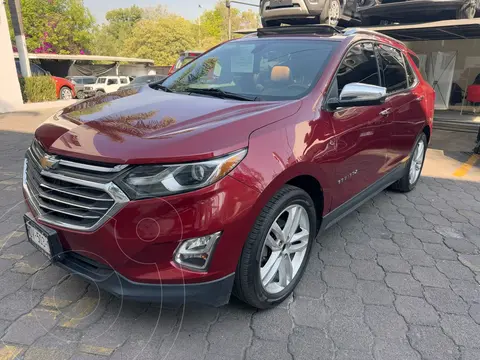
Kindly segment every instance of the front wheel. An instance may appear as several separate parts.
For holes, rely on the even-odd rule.
[[[418,182],[422,171],[426,154],[427,144],[427,140],[426,136],[423,132],[418,139],[405,171],[405,173],[402,178],[392,185],[392,190],[403,192],[409,192],[413,190]]]
[[[234,294],[241,300],[256,308],[263,309],[272,307],[282,302],[291,294],[303,275],[316,234],[316,215],[313,201],[305,191],[294,186],[286,185],[272,198],[262,211],[249,235],[242,252],[235,276]]]
[[[459,19],[471,19],[475,18],[476,12],[476,2],[474,1],[466,1],[462,6],[462,7],[457,10],[456,18]]]
[[[85,95],[83,91],[79,91],[78,93],[77,91],[77,98],[81,100],[85,99]]]
[[[325,24],[333,26],[337,26],[343,13],[343,10],[341,4],[339,0],[330,0],[327,10],[325,8],[320,17],[320,22],[321,24]]]
[[[68,100],[73,99],[73,93],[71,89],[65,86],[61,88],[60,93],[60,99],[64,100]]]
[[[106,94],[102,91],[96,91],[95,96],[100,96]]]

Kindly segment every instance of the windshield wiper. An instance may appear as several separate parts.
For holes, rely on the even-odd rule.
[[[149,86],[154,89],[161,90],[165,92],[169,92],[172,93],[173,91],[169,88],[165,86],[160,83],[153,83],[149,84]]]
[[[199,88],[187,87],[182,91],[193,93],[207,95],[224,99],[231,99],[245,101],[255,101],[259,98],[257,97],[250,96],[238,94],[226,91],[216,88]]]

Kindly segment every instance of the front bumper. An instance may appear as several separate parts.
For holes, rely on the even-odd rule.
[[[218,182],[206,188],[180,195],[129,202],[94,232],[78,231],[44,223],[36,217],[36,222],[56,231],[66,259],[57,264],[95,283],[100,287],[117,295],[139,300],[173,302],[192,301],[215,305],[224,304],[229,297],[237,264],[244,244],[255,218],[251,210],[260,194],[229,175]],[[217,243],[207,270],[202,272],[189,270],[173,262],[174,254],[180,243],[186,240],[219,232],[223,232]],[[89,262],[94,264],[93,268],[86,266]],[[77,261],[80,256],[82,261]]]
[[[312,16],[316,16],[320,15],[324,7],[325,1],[323,0],[293,0],[293,6],[289,7],[270,8],[270,1],[267,0],[262,3],[261,11],[261,15],[264,19],[269,20],[291,18],[299,18]]]
[[[91,283],[95,284],[100,288],[118,297],[121,297],[126,300],[160,303],[164,305],[174,305],[190,303],[196,303],[218,307],[227,304],[230,298],[234,280],[234,274],[229,275],[217,280],[196,284],[162,284],[161,282],[154,284],[141,283],[132,281],[111,269],[105,266],[79,254],[73,253],[66,253],[63,259],[55,264],[71,273],[79,276]]]

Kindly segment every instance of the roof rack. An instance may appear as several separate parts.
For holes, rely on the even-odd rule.
[[[313,25],[291,26],[282,26],[261,28],[257,29],[257,36],[279,35],[288,34],[304,34],[323,35],[327,35],[342,34],[342,31],[335,27],[330,25],[318,24],[320,25]]]
[[[344,36],[349,36],[357,34],[379,35],[401,44],[405,46],[405,44],[401,41],[399,41],[399,40],[384,34],[378,31],[370,30],[372,29],[360,28],[348,28],[343,31]]]

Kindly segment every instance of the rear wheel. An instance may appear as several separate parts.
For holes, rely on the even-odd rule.
[[[95,95],[98,96],[102,96],[100,95],[106,94],[104,92],[99,90],[100,91],[96,91]]]
[[[69,100],[73,98],[73,93],[71,89],[65,86],[60,89],[60,99],[65,100]]]
[[[343,13],[343,9],[341,4],[339,0],[330,0],[327,10],[325,8],[320,17],[320,22],[321,24],[325,24],[333,26],[337,26]]]
[[[235,276],[234,294],[241,300],[256,308],[263,309],[271,307],[282,302],[291,294],[301,278],[305,269],[316,233],[316,217],[314,203],[308,194],[304,190],[288,185],[279,190],[269,202],[262,211],[247,239],[239,262]]]
[[[414,149],[407,166],[403,177],[391,186],[392,190],[403,192],[409,192],[413,190],[418,182],[420,178],[421,173],[423,169],[427,146],[427,140],[426,136],[423,132],[419,138],[418,138]]]

